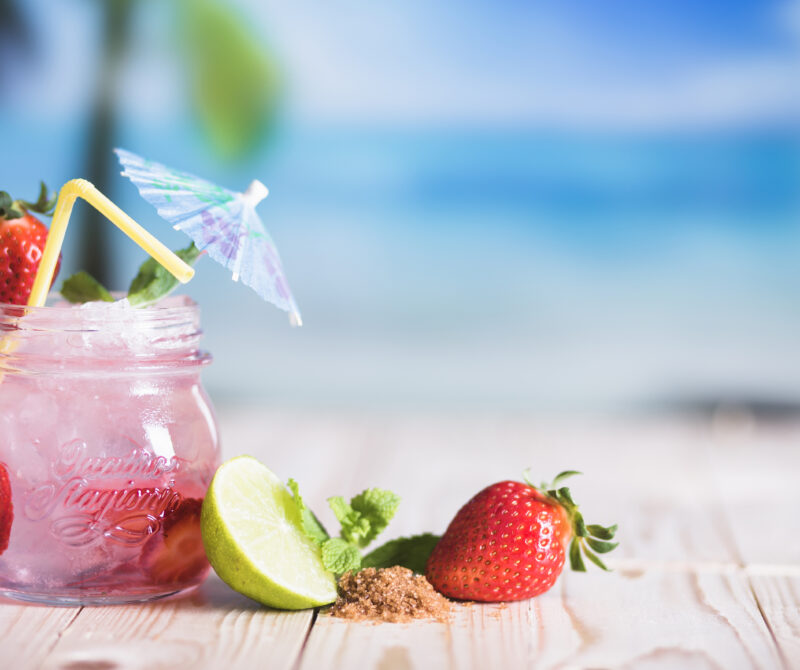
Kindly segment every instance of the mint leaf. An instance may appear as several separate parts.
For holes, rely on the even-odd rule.
[[[327,499],[331,509],[340,523],[351,523],[351,516],[353,515],[353,511],[349,504],[340,496],[335,496]]]
[[[341,525],[341,537],[348,542],[361,546],[365,546],[360,543],[370,530],[369,520],[365,518],[340,496],[336,496],[328,499],[329,505]]]
[[[368,489],[351,499],[349,505],[340,495],[328,499],[329,504],[334,513],[341,524],[341,537],[350,542],[362,548],[368,545],[384,530],[395,513],[400,501],[400,497],[388,490],[375,488]]]
[[[62,283],[61,294],[65,299],[71,303],[84,303],[94,301],[114,302],[114,299],[108,290],[90,274],[84,271],[80,271],[67,279]]]
[[[333,572],[337,577],[346,572],[352,570],[358,570],[361,566],[361,554],[357,547],[343,539],[339,538],[332,538],[323,542],[321,546],[321,555],[324,567],[331,572]]]
[[[152,304],[171,293],[179,284],[178,280],[153,258],[149,258],[141,266],[137,275],[131,283],[128,294],[128,299],[131,305],[141,307]],[[202,253],[192,242],[186,249],[175,251],[176,255],[188,264],[193,265]]]
[[[299,493],[299,487],[297,483],[294,479],[289,479],[288,486],[292,493],[300,520],[301,526],[306,536],[319,545],[320,545],[330,538],[328,534],[311,510],[307,507]]]
[[[400,538],[387,542],[369,553],[362,559],[362,567],[386,568],[399,565],[407,568],[418,574],[424,574],[427,560],[441,537],[427,533],[406,538]]]
[[[366,520],[369,525],[358,543],[362,548],[369,544],[386,528],[396,512],[400,502],[400,497],[389,490],[370,488],[350,500],[350,507],[361,516],[362,521]]]

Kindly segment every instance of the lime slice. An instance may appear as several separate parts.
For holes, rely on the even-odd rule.
[[[216,472],[203,504],[201,518],[202,538],[209,561],[220,578],[237,591],[263,604],[280,609],[301,609],[329,604],[337,598],[336,579],[322,564],[319,547],[305,535],[300,524],[300,515],[289,492],[274,474],[253,457],[241,456],[225,462]]]

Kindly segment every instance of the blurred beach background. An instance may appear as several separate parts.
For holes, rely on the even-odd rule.
[[[0,189],[31,199],[41,177],[54,189],[72,177],[91,177],[119,205],[174,249],[185,244],[119,174],[109,147],[118,146],[242,191],[257,176],[272,192],[258,210],[277,244],[306,325],[301,330],[210,261],[204,259],[187,291],[202,304],[207,348],[216,356],[205,382],[215,402],[288,407],[540,412],[705,411],[727,406],[774,413],[795,412],[800,393],[800,2],[780,0],[537,3],[481,0],[391,3],[298,1],[168,2],[121,0],[0,0]],[[102,233],[84,223],[90,208],[77,206],[65,248],[62,279],[87,261],[81,249],[90,249],[111,287],[124,290],[143,258],[139,249],[108,224]]]

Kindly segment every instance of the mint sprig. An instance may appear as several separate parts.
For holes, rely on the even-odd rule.
[[[307,506],[300,495],[298,483],[293,479],[289,479],[288,486],[292,493],[295,504],[299,517],[301,526],[305,534],[317,544],[321,544],[330,538],[328,533],[313,513]]]
[[[360,548],[365,548],[386,528],[393,517],[400,502],[400,497],[390,491],[376,488],[371,488],[352,498],[348,505],[340,495],[328,499],[329,505],[341,524],[341,537]]]
[[[154,259],[150,258],[140,266],[136,276],[131,283],[127,297],[130,304],[136,307],[145,307],[155,303],[173,292],[179,285],[178,280]],[[70,303],[83,303],[95,301],[114,302],[110,291],[91,275],[83,270],[66,279],[62,285],[61,294]],[[202,253],[192,242],[187,248],[175,251],[175,254],[189,265],[194,265]]]
[[[331,538],[322,543],[321,548],[321,555],[323,563],[326,569],[333,573],[338,577],[348,571],[358,571],[362,565],[362,558],[360,550],[354,545],[341,538]]]
[[[341,495],[328,498],[329,505],[341,526],[339,537],[330,537],[302,499],[296,482],[290,478],[288,485],[292,493],[301,526],[308,538],[319,545],[323,566],[338,577],[349,571],[357,571],[366,567],[382,568],[399,565],[424,574],[425,564],[439,537],[429,534],[392,540],[363,556],[362,551],[386,528],[396,512],[401,498],[389,490],[374,488],[368,489],[355,496],[348,503]]]

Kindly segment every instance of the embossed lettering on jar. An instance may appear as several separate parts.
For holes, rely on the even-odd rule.
[[[199,309],[190,299],[178,296],[146,309],[133,309],[122,303],[93,303],[79,307],[61,306],[29,309],[0,304],[0,593],[14,598],[51,603],[115,603],[145,600],[179,592],[199,584],[209,571],[200,536],[201,502],[219,461],[218,436],[213,412],[199,375],[211,357],[200,349]]]

